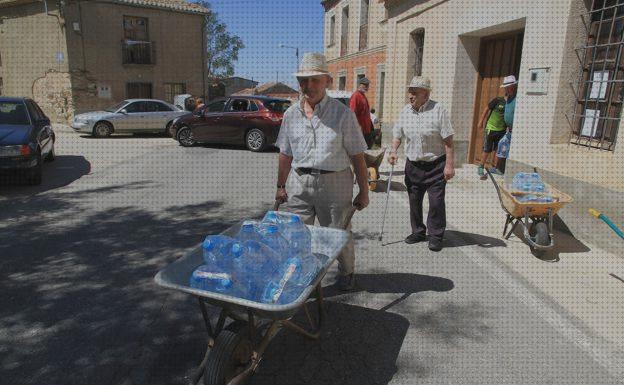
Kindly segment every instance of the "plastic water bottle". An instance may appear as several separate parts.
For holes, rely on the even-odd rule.
[[[236,279],[235,280],[240,289],[240,294],[245,298],[256,301],[260,298],[261,293],[267,282],[271,280],[279,264],[280,259],[278,255],[266,245],[257,241],[247,241],[242,244],[242,251],[239,257],[236,258],[233,266],[232,273]]]
[[[287,303],[299,297],[294,295],[299,290],[299,296],[304,287],[296,283],[294,278],[301,270],[301,261],[297,258],[289,258],[280,268],[278,271],[278,275],[266,285],[261,297],[261,301],[265,303]],[[284,294],[284,298],[280,297]]]
[[[287,256],[289,248],[288,242],[280,233],[278,224],[269,224],[261,227],[262,242],[272,249],[276,253],[281,256]]]
[[[259,232],[259,223],[254,221],[244,221],[238,233],[236,238],[241,242],[250,241],[261,241],[262,237]]]
[[[224,272],[231,272],[240,266],[242,257],[245,252],[245,247],[240,241],[234,240],[221,248],[222,257],[217,263],[217,267],[221,268]]]
[[[214,266],[210,265],[202,265],[193,271],[190,281],[190,286],[197,289],[221,293],[225,293],[232,289],[233,283],[231,275],[227,273],[215,270]]]
[[[203,257],[205,262],[210,265],[214,264],[218,264],[223,257],[222,253],[223,247],[232,242],[234,240],[228,236],[220,235],[208,235],[203,242],[202,246],[203,252]]]
[[[311,235],[310,231],[299,216],[291,216],[284,227],[284,235],[289,243],[289,249],[292,254],[301,254],[303,255],[311,253]]]

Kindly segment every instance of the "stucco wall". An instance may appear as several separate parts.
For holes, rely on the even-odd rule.
[[[0,7],[0,17],[3,21],[0,25],[0,53],[2,57],[2,67],[0,75],[3,79],[3,94],[10,96],[19,96],[32,97],[53,121],[64,121],[67,113],[67,108],[71,108],[71,102],[67,103],[67,96],[71,94],[68,76],[68,54],[62,29],[57,18],[45,14],[43,3],[37,2],[8,7]],[[53,3],[49,1],[49,12],[54,15],[58,12]]]

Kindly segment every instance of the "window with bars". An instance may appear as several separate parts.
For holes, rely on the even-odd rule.
[[[624,50],[624,0],[593,0],[589,13],[585,15],[583,19],[587,28],[587,40],[585,45],[577,49],[577,56],[581,64],[576,86],[576,106],[571,120],[572,124],[572,134],[571,143],[589,147],[612,151],[615,147],[624,98]]]
[[[411,33],[409,59],[410,64],[408,78],[409,79],[414,76],[421,76],[422,74],[423,53],[425,32],[424,29],[420,29]]]
[[[165,94],[165,100],[170,103],[174,104],[174,98],[177,94],[178,95],[186,94],[186,85],[183,83],[166,83],[164,84]]]
[[[359,50],[363,50],[367,48],[368,44],[368,39],[369,5],[369,0],[362,0],[361,7],[361,14],[359,30]]]
[[[149,40],[148,19],[142,17],[124,16],[123,20],[124,36],[122,43],[122,52],[123,64],[155,64],[154,44]]]
[[[126,93],[128,99],[152,99],[152,83],[131,82],[126,84]]]

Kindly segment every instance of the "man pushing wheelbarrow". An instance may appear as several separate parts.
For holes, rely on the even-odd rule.
[[[306,224],[312,225],[317,217],[321,226],[337,228],[344,222],[344,218],[354,205],[360,211],[369,205],[367,169],[364,154],[367,146],[355,115],[350,109],[338,101],[327,96],[326,91],[331,81],[331,77],[324,54],[316,53],[309,53],[304,55],[296,76],[303,96],[299,102],[292,105],[285,113],[276,145],[280,148],[276,201],[285,203],[282,209],[300,215]],[[337,282],[339,289],[348,290],[354,287],[354,265],[355,261],[353,240],[351,238],[338,258],[340,276]],[[350,165],[353,166],[359,189],[357,196],[353,199],[353,176]]]

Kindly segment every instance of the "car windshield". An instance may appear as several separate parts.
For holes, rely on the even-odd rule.
[[[290,101],[274,100],[270,100],[272,101],[266,101],[263,103],[267,109],[268,109],[273,112],[279,113],[283,113],[290,107],[291,103]]]
[[[0,102],[0,125],[29,125],[30,123],[27,113],[26,108],[24,104],[20,102]]]
[[[116,112],[125,105],[127,104],[127,101],[124,101],[112,107],[106,109],[105,111],[110,112]]]

